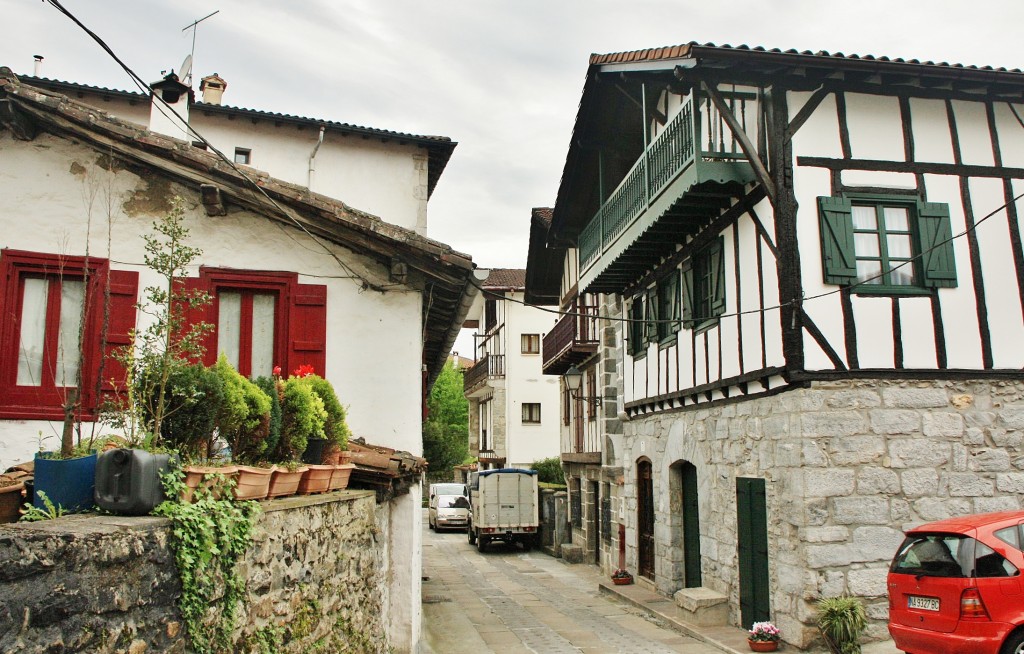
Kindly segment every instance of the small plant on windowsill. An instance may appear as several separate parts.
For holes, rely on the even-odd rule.
[[[612,573],[611,578],[616,585],[627,585],[633,583],[633,575],[625,569],[619,568]]]

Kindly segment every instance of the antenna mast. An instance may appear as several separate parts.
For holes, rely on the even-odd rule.
[[[220,12],[217,10],[195,21],[182,29],[182,33],[193,28],[192,45],[190,56],[190,60],[194,56],[196,36],[198,29],[198,24],[206,20]],[[184,80],[185,75],[183,75],[181,79],[182,83],[190,84],[190,80],[188,81]],[[188,76],[191,77],[191,71],[189,71]]]

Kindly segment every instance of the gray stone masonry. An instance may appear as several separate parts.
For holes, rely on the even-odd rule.
[[[729,598],[731,624],[740,623],[737,554],[736,478],[751,477],[766,479],[771,619],[780,627],[786,641],[799,648],[810,647],[816,639],[815,604],[819,598],[847,593],[862,597],[871,620],[867,633],[868,639],[886,639],[885,574],[906,527],[959,514],[1024,508],[1024,381],[978,379],[973,381],[896,381],[866,380],[819,382],[773,396],[723,404],[637,416],[625,423],[623,492],[628,566],[635,571],[637,534],[636,461],[645,456],[652,461],[654,473],[656,588],[667,596],[683,587],[679,471],[674,465],[687,460],[697,468],[703,585]]]
[[[133,518],[89,514],[0,527],[0,651],[7,653],[92,652],[103,654],[141,654],[145,652],[186,652],[186,634],[177,605],[181,587],[169,544],[169,520],[149,517]],[[371,491],[346,491],[262,502],[253,545],[239,566],[248,586],[233,637],[235,651],[252,651],[258,634],[277,628],[282,636],[280,652],[335,651],[387,652],[388,568],[383,544],[390,528],[388,505],[377,505]]]

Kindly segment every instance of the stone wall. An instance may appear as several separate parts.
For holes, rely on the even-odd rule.
[[[814,602],[822,597],[849,593],[863,598],[870,617],[869,638],[887,638],[886,571],[906,526],[966,513],[1024,508],[1024,381],[980,380],[971,382],[862,380],[818,383],[777,395],[709,407],[640,416],[627,423],[624,456],[628,563],[636,570],[636,461],[644,456],[652,460],[655,477],[656,587],[668,595],[682,587],[682,546],[677,463],[688,461],[697,467],[703,584],[730,597],[732,624],[740,623],[737,570],[736,477],[758,477],[766,479],[771,618],[781,627],[786,641],[803,648],[816,639]]]
[[[75,515],[52,521],[0,526],[0,652],[86,652],[138,654],[145,652],[187,652],[187,640],[176,603],[181,588],[168,542],[170,522],[160,518]],[[347,491],[320,496],[298,497],[262,502],[253,545],[240,565],[247,582],[247,596],[239,611],[239,625],[234,635],[234,652],[386,652],[389,617],[388,564],[384,545],[391,527],[388,504],[377,505],[372,491]],[[276,638],[280,646],[269,646]]]

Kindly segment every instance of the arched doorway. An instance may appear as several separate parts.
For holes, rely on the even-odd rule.
[[[699,504],[697,477],[697,471],[694,465],[686,460],[679,467],[681,494],[682,539],[684,559],[684,587],[693,588],[702,586],[701,571]]]
[[[638,463],[637,468],[638,533],[638,574],[651,580],[655,580],[654,509],[653,478],[651,461],[642,458]]]

